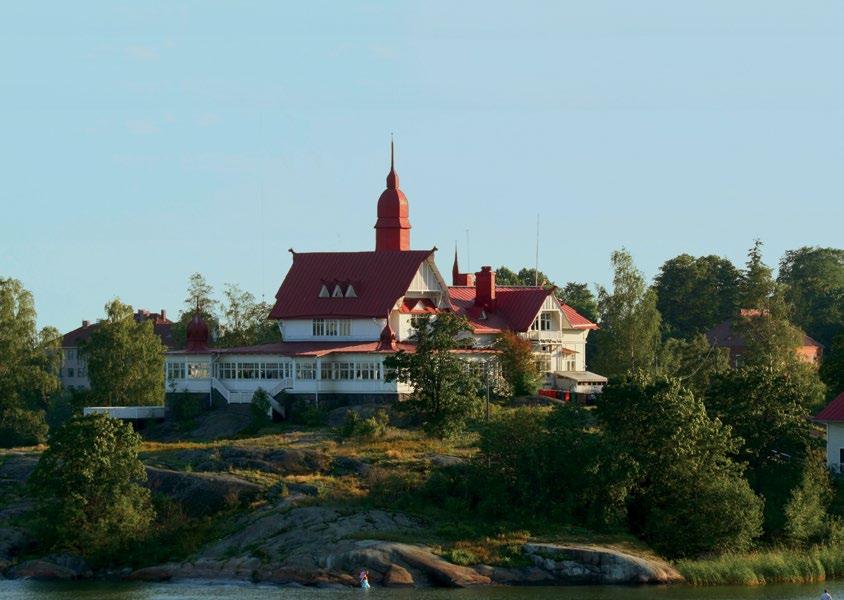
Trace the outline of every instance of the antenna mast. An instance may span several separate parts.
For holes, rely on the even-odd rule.
[[[538,287],[538,278],[539,270],[538,272],[539,252],[539,226],[540,222],[539,218],[539,214],[537,214],[536,233],[536,239],[535,262],[535,287]]]

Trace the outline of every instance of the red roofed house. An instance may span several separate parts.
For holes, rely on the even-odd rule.
[[[827,463],[830,469],[838,473],[842,473],[842,465],[844,465],[844,392],[841,392],[819,413],[815,416],[814,420],[825,424],[827,432],[826,438],[827,442]]]
[[[411,250],[408,202],[400,187],[392,158],[386,189],[378,199],[375,251],[293,253],[292,265],[280,286],[269,318],[277,320],[284,342],[254,347],[218,349],[208,347],[208,331],[198,322],[188,332],[189,348],[167,353],[167,383],[171,390],[219,394],[229,402],[249,402],[259,386],[274,396],[281,392],[346,403],[349,395],[377,397],[381,399],[401,397],[411,391],[405,384],[385,381],[383,359],[399,350],[413,351],[412,337],[418,317],[453,310],[467,317],[473,329],[475,350],[464,351],[467,361],[486,361],[496,335],[506,329],[514,330],[535,341],[537,354],[552,381],[556,375],[585,373],[585,338],[596,326],[554,297],[553,290],[539,287],[498,287],[490,266],[473,275],[459,273],[456,258],[452,274],[453,286],[448,285],[435,264],[435,250]]]
[[[99,325],[83,319],[81,327],[74,329],[62,337],[62,365],[60,371],[60,378],[62,386],[66,388],[85,389],[91,388],[87,373],[87,366],[79,351],[80,342],[87,340],[93,332]],[[172,348],[174,344],[171,329],[172,323],[166,316],[166,312],[163,308],[160,313],[153,313],[145,309],[138,309],[134,315],[136,322],[152,320],[155,332],[161,339],[163,344],[168,348]]]
[[[747,349],[746,342],[742,336],[736,329],[732,320],[727,320],[717,325],[707,332],[707,338],[713,346],[728,349],[730,365],[735,368],[741,366],[741,358]],[[823,346],[803,332],[803,342],[796,348],[795,352],[800,361],[819,366],[822,357]],[[753,318],[764,318],[767,314],[757,309],[741,309],[739,316],[744,319]]]

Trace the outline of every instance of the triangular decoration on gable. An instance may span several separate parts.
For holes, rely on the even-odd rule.
[[[347,287],[346,294],[345,292],[345,297],[350,298],[356,298],[357,296],[356,292],[351,284],[350,283]]]
[[[341,286],[337,284],[334,289],[332,296],[332,297],[337,298],[342,298],[343,296],[343,292]]]
[[[330,296],[327,286],[324,283],[321,287],[319,294],[319,297],[324,298],[326,298]]]

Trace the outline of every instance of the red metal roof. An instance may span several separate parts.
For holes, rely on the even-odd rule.
[[[710,344],[721,347],[741,349],[746,347],[746,342],[739,332],[735,328],[732,320],[727,320],[716,325],[706,333],[707,338]],[[823,347],[820,343],[801,331],[803,337],[802,346],[822,348]],[[758,314],[754,314],[746,309],[742,309],[742,314],[745,318],[759,316]]]
[[[384,251],[293,253],[293,263],[276,295],[276,302],[269,316],[274,319],[324,317],[386,317],[398,299],[404,295],[421,264],[432,254],[432,250],[420,251]],[[351,284],[355,291],[355,297],[319,297],[323,284],[332,292],[336,283]]]
[[[427,298],[411,298],[405,297],[399,308],[399,312],[407,314],[434,314],[437,312],[437,308],[431,300]]]
[[[309,341],[297,342],[282,342],[253,346],[225,348],[210,348],[202,351],[194,352],[186,350],[179,350],[168,353],[172,355],[217,354],[224,355],[255,354],[268,354],[285,356],[320,357],[333,354],[356,353],[372,353],[391,354],[398,350],[415,351],[415,345],[401,342],[396,342],[396,350],[380,348],[380,340],[367,342],[313,342]]]
[[[540,287],[496,286],[496,308],[494,312],[484,311],[474,305],[476,291],[475,287],[457,287],[449,287],[449,294],[452,305],[457,313],[465,315],[476,333],[496,333],[507,329],[519,332],[527,331],[548,296],[553,294],[553,290]],[[574,329],[594,329],[598,327],[567,305],[560,303],[560,307]]]
[[[844,421],[844,392],[841,392],[819,413],[813,418],[817,421]]]

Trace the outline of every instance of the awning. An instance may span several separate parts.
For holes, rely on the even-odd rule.
[[[558,377],[571,380],[579,384],[583,383],[588,384],[603,384],[607,383],[607,378],[592,372],[586,371],[581,372],[579,371],[557,371],[553,374]]]

